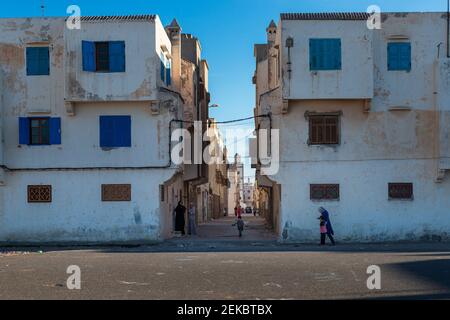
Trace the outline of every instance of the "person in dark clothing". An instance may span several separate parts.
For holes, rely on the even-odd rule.
[[[326,222],[323,216],[321,216],[319,217],[320,223],[320,236],[321,234],[320,241],[320,245],[325,245],[325,241],[327,232]]]
[[[328,211],[325,208],[321,207],[318,210],[322,217],[326,223],[327,234],[326,232],[326,234],[330,240],[333,246],[334,244],[335,246],[335,242],[333,237],[334,233],[331,222],[330,220]]]
[[[185,217],[186,207],[182,205],[181,201],[179,201],[177,206],[175,209],[175,231],[181,231],[182,235],[185,235]]]

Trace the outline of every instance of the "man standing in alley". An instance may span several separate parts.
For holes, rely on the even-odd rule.
[[[191,201],[189,208],[188,214],[189,224],[189,234],[192,235],[196,235],[196,217],[195,208],[192,202]]]

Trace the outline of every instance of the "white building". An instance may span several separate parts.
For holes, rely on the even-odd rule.
[[[172,119],[181,119],[183,101],[174,89],[171,67],[172,61],[171,42],[158,16],[149,15],[106,17],[82,17],[80,30],[68,30],[64,18],[42,18],[0,19],[0,63],[1,125],[0,162],[1,166],[0,207],[0,242],[64,242],[153,241],[167,237],[172,227],[172,222],[168,213],[169,201],[168,191],[162,185],[181,169],[172,165],[170,158],[170,129],[179,125]]]
[[[254,191],[253,193],[254,187],[254,183],[249,181],[251,180],[249,178],[248,181],[244,183],[243,188],[243,200],[245,204],[246,207],[253,207],[254,205]]]
[[[430,239],[448,239],[450,234],[450,176],[450,62],[448,50],[447,13],[386,13],[381,15],[381,29],[369,30],[366,22],[368,15],[364,13],[299,14],[282,14],[277,27],[273,21],[267,29],[268,43],[255,46],[256,70],[254,81],[256,85],[256,115],[271,114],[271,121],[267,118],[257,118],[255,127],[280,129],[279,149],[280,165],[278,173],[269,177],[260,175],[261,165],[257,169],[258,186],[271,189],[274,207],[273,212],[280,241],[317,241],[319,232],[317,208],[323,206],[329,211],[337,239],[341,241],[370,241]]]

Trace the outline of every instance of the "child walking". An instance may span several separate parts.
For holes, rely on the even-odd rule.
[[[320,223],[320,230],[321,238],[320,245],[325,245],[325,238],[326,240],[327,230],[326,221],[322,215],[319,219]]]
[[[242,232],[244,228],[244,221],[243,221],[241,216],[239,214],[237,222],[237,226],[239,233],[239,237],[242,237]]]

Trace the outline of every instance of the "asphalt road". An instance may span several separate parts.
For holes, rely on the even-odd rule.
[[[450,298],[450,244],[429,244],[340,245],[334,247],[321,247],[314,245],[278,245],[274,242],[172,241],[161,245],[137,247],[69,248],[0,249],[0,299],[348,299],[385,298],[406,299],[435,299]],[[65,271],[69,265],[78,265],[81,270],[81,290],[70,290],[65,286],[68,275]],[[367,269],[371,265],[378,265],[381,270],[381,290],[369,290],[366,285]]]

